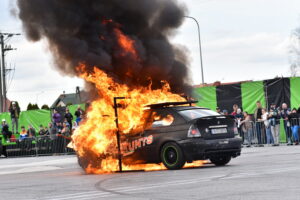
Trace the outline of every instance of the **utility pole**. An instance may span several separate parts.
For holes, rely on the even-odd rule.
[[[6,45],[5,42],[5,40],[10,38],[16,35],[21,35],[17,33],[1,33],[0,31],[0,35],[1,53],[1,57],[2,61],[0,73],[0,112],[5,112],[7,107],[6,102],[6,96],[7,92],[6,85],[6,72],[7,72],[5,64],[5,54],[7,51],[16,50],[16,48],[12,48],[10,45]]]

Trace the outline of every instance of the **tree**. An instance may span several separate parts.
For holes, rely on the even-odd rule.
[[[32,110],[32,104],[30,102],[27,107],[27,111],[30,110]]]
[[[50,110],[49,106],[45,104],[40,108],[46,110]]]
[[[27,107],[27,110],[38,110],[39,108],[37,104],[33,104],[29,103]]]

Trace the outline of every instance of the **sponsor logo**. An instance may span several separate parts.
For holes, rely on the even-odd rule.
[[[144,147],[153,143],[153,135],[151,135],[149,136],[140,138],[130,141],[125,142],[121,144],[122,152],[126,154],[127,156],[128,154],[128,153],[132,152],[132,153],[136,150],[140,148]]]

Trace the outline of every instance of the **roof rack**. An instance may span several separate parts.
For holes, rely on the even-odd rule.
[[[174,106],[184,105],[189,104],[191,106],[193,105],[191,104],[198,103],[198,101],[186,101],[184,102],[168,102],[156,104],[147,105],[144,107],[150,107],[151,109],[156,108],[160,108]]]

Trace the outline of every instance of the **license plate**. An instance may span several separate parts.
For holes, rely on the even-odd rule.
[[[211,129],[211,133],[214,134],[222,134],[227,133],[227,129],[225,128],[222,128],[218,129]]]

